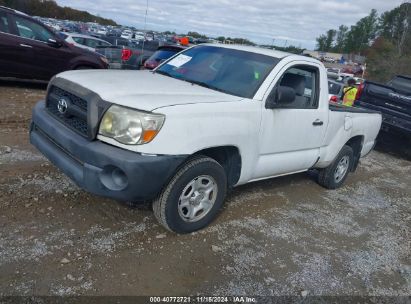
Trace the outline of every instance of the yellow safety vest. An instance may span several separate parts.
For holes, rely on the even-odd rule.
[[[347,87],[342,91],[344,91],[343,100],[343,105],[352,107],[355,100],[357,92],[357,88],[355,87]]]

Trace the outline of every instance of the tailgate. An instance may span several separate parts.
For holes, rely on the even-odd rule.
[[[110,64],[110,67],[112,67],[112,65],[121,64],[122,62],[122,49],[124,49],[120,46],[116,47],[117,46],[110,46],[108,47],[99,47],[95,50],[99,53],[105,56],[108,60]]]
[[[411,116],[411,95],[406,95],[403,93],[397,92],[395,88],[370,82],[365,82],[364,92],[361,94],[360,101],[366,103],[372,104],[378,106],[379,108],[383,108],[404,114],[407,116]]]

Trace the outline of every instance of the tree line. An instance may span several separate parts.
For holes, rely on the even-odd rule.
[[[397,7],[379,15],[375,9],[371,10],[369,15],[361,19],[355,24],[350,27],[342,25],[337,29],[331,29],[317,38],[317,50],[321,51],[342,53],[359,54],[366,56],[368,65],[367,76],[371,79],[378,81],[386,81],[396,74],[406,74],[411,75],[411,3],[404,3]]]
[[[239,44],[244,45],[255,46],[256,44],[248,39],[242,38],[234,38],[228,37],[220,36],[215,39],[223,43],[228,43]]]
[[[21,11],[29,15],[66,20],[78,21],[83,22],[96,22],[103,25],[117,25],[115,21],[97,16],[91,14],[86,11],[82,11],[70,8],[71,7],[62,7],[57,4],[54,0],[0,0],[0,5]]]
[[[229,43],[238,44],[255,46],[256,44],[248,39],[244,38],[234,38],[228,37],[220,36],[216,38],[216,40],[222,43]],[[201,34],[197,32],[189,31],[186,36],[190,36],[194,38],[201,39],[207,39],[209,38],[207,35]]]

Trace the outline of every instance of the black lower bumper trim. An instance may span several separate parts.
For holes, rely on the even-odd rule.
[[[56,120],[46,111],[44,102],[39,102],[33,110],[33,121],[30,133],[30,141],[35,146],[54,164],[82,188],[92,193],[122,201],[131,201],[135,202],[151,200],[155,198],[173,175],[178,167],[186,160],[186,155],[168,155],[148,156],[109,145],[97,140],[89,141],[71,130]]]

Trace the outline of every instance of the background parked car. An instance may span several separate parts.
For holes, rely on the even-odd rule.
[[[382,128],[385,132],[394,133],[398,133],[406,136],[411,139],[411,77],[404,75],[397,75],[386,84],[382,84],[370,81],[366,81],[359,86],[357,93],[355,104],[357,106],[381,112],[383,117]]]
[[[335,63],[336,61],[335,59],[331,57],[325,56],[326,57],[321,57],[321,61],[331,63]]]
[[[328,68],[326,69],[327,71],[327,75],[329,78],[338,79],[340,75],[341,71],[340,69],[336,68]]]
[[[103,46],[111,46],[111,43],[101,39],[86,35],[79,34],[73,33],[61,33],[60,35],[64,40],[70,44],[74,45],[81,48],[87,49],[91,51],[96,51],[96,47]]]
[[[186,48],[187,47],[175,45],[169,45],[167,46],[162,46],[157,49],[152,56],[147,59],[144,64],[144,68],[150,70],[156,68],[159,64],[173,56]]]
[[[356,85],[360,85],[366,80],[360,77],[353,77],[356,82]]]
[[[10,9],[4,7],[0,7],[0,77],[9,77],[27,79],[49,80],[53,76],[58,73],[68,70],[93,68],[94,69],[102,69],[108,67],[107,59],[99,54],[75,47],[70,45],[61,38],[42,23],[23,13]]]
[[[105,46],[100,46],[96,48],[97,52],[105,56],[109,60],[110,68],[117,69],[140,69],[144,64],[147,59],[159,48],[160,42],[158,41],[131,41],[123,38],[113,37],[106,37],[103,39],[109,42],[113,41],[112,45],[107,47]]]
[[[340,103],[342,95],[343,95],[344,83],[339,82],[330,80],[328,80],[328,81],[329,101],[335,103]]]

